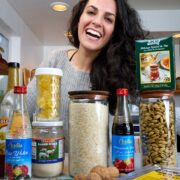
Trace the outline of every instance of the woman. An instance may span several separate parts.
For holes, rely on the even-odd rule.
[[[110,112],[113,114],[116,103],[116,97],[115,92],[118,87],[128,87],[131,97],[135,96],[136,90],[135,67],[135,39],[142,39],[145,37],[144,32],[140,25],[137,12],[128,5],[126,0],[81,0],[73,9],[69,27],[69,31],[73,34],[69,39],[73,46],[76,48],[65,51],[57,51],[52,53],[49,58],[40,65],[42,67],[52,67],[61,68],[63,71],[63,75],[61,87],[62,103],[62,117],[61,117],[64,122],[65,136],[67,136],[68,106],[68,91],[79,90],[107,90],[111,94],[109,99],[110,105]],[[31,115],[35,110],[34,108],[35,100],[35,79],[29,84],[28,104],[29,110]]]

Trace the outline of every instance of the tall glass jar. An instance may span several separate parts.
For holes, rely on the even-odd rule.
[[[39,68],[35,70],[36,80],[37,91],[36,104],[36,120],[39,121],[60,121],[60,105],[61,97],[60,99],[61,91],[60,93],[61,82],[62,72],[60,69],[56,68]]]
[[[159,91],[151,92],[141,93],[140,108],[139,107],[140,113],[140,126],[142,146],[142,153],[143,165],[153,164],[168,165],[176,165],[176,147],[175,124],[175,106],[173,96],[173,92]]]
[[[109,93],[105,91],[73,91],[69,93],[70,97],[69,110],[69,172],[71,176],[81,172],[87,175],[93,166],[100,165],[107,166],[108,160],[108,95]]]

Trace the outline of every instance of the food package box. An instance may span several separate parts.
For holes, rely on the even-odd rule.
[[[137,70],[136,68],[137,76],[137,81],[138,89],[139,91],[156,90],[175,90],[176,85],[175,84],[175,66],[174,57],[173,38],[171,37],[162,37],[164,38],[153,39],[141,40],[137,40],[135,46],[136,44],[136,56]]]
[[[118,180],[179,180],[180,178],[180,168],[178,167],[172,167],[164,166],[155,165],[151,166],[146,166],[140,169],[126,175],[120,177]]]

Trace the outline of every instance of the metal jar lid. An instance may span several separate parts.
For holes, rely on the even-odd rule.
[[[107,91],[99,91],[92,90],[88,91],[72,91],[68,92],[70,98],[73,99],[88,99],[103,100],[107,100],[109,95],[109,92]]]

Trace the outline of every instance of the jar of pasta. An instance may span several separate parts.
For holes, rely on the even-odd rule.
[[[81,172],[87,175],[93,167],[97,165],[107,166],[108,160],[108,95],[109,93],[105,91],[73,91],[68,93],[70,97],[69,110],[69,154],[68,152],[69,158],[69,172],[71,176]]]
[[[35,73],[36,77],[36,86],[37,90],[36,105],[36,120],[39,121],[59,121],[60,119],[60,106],[61,98],[60,93],[62,72],[61,69],[55,68],[38,68]]]
[[[176,153],[177,149],[176,145],[175,126],[175,108],[173,96],[173,92],[169,91],[153,91],[149,92],[145,92],[141,93],[140,108],[139,107],[140,113],[140,129],[141,133],[143,165],[155,164],[166,165],[176,165]]]

